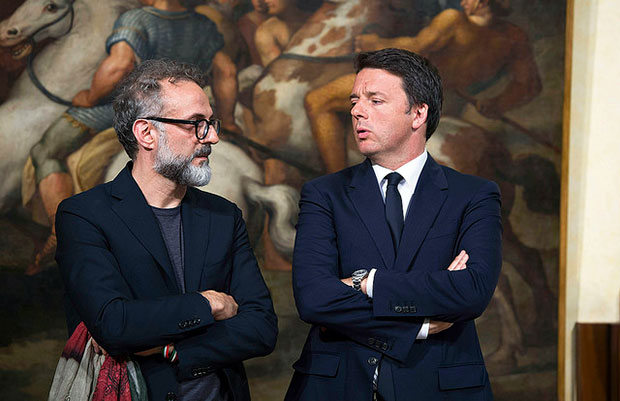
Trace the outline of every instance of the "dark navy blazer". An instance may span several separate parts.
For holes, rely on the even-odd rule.
[[[179,356],[179,365],[173,365],[160,356],[137,357],[149,391],[149,400],[158,401],[174,398],[179,381],[197,378],[216,371],[231,390],[235,400],[249,400],[249,390],[242,360],[270,353],[276,344],[277,322],[269,292],[261,275],[251,248],[240,210],[232,203],[218,196],[189,187],[181,205],[181,211],[184,243],[186,295],[180,292],[159,226],[139,187],[133,179],[129,165],[112,182],[101,185],[63,201],[59,207],[56,219],[58,245],[56,257],[69,299],[67,314],[70,331],[82,320],[98,343],[112,355],[129,354],[173,342]],[[210,289],[227,293],[234,297],[239,306],[237,315],[227,320],[214,321],[209,304],[198,292]]]
[[[294,365],[295,371],[286,400],[372,400],[372,377],[378,363],[391,363],[396,400],[492,400],[492,394],[479,343],[474,321],[485,309],[493,294],[501,268],[501,225],[499,189],[495,183],[461,173],[439,165],[429,156],[423,169],[408,211],[399,248],[395,255],[384,211],[384,205],[375,174],[369,161],[307,183],[302,190],[301,204],[293,263],[293,287],[300,318],[313,325],[299,359]],[[376,268],[372,299],[339,281],[361,268]],[[451,328],[422,340],[415,340],[425,317],[455,323]],[[451,272],[446,270],[455,256],[464,248],[470,256],[466,270]]]

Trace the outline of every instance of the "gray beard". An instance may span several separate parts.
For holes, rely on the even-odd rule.
[[[210,144],[204,145],[190,156],[186,157],[174,154],[169,147],[165,133],[161,132],[159,138],[160,145],[157,151],[155,162],[153,167],[155,171],[164,177],[180,185],[194,186],[198,187],[203,186],[208,184],[211,178],[211,170],[207,159],[198,166],[190,164],[195,157],[207,157],[211,152],[211,148]]]

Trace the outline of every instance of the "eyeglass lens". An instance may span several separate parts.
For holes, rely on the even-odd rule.
[[[203,139],[207,136],[208,132],[210,126],[214,126],[213,127],[218,135],[219,135],[220,131],[220,121],[215,119],[209,121],[204,119],[199,121],[199,123],[197,127],[197,134],[200,133],[199,138],[199,139]]]

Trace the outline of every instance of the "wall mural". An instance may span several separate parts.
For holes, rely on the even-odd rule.
[[[281,332],[274,354],[245,363],[255,400],[277,400],[283,397],[308,328],[299,320],[292,297],[290,267],[299,189],[304,181],[361,161],[350,134],[349,95],[354,79],[352,63],[356,51],[393,47],[406,48],[426,56],[438,67],[444,83],[445,93],[442,121],[426,147],[436,160],[459,170],[495,180],[502,189],[504,228],[504,264],[500,282],[490,306],[477,324],[497,400],[515,400],[527,396],[540,400],[556,399],[557,298],[560,179],[559,175],[563,96],[565,1],[559,0],[341,0],[335,1],[255,0],[193,1],[192,5],[215,22],[225,39],[225,51],[235,63],[239,85],[234,120],[211,156],[214,178],[206,190],[224,195],[242,207],[261,267],[273,296]],[[58,358],[67,336],[63,310],[62,286],[53,257],[55,242],[50,219],[56,207],[47,201],[62,192],[56,184],[45,185],[36,149],[68,107],[43,95],[43,89],[68,102],[81,90],[86,89],[105,54],[105,43],[117,18],[127,9],[144,6],[136,0],[6,0],[0,11],[0,193],[0,277],[3,289],[0,307],[0,398],[6,400],[45,400]],[[71,194],[113,178],[127,160],[111,129],[83,130],[79,138],[56,138],[57,159],[68,168]],[[493,17],[489,25],[476,12],[486,6]]]

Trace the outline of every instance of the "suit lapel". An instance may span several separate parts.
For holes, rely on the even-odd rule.
[[[211,221],[210,214],[206,208],[199,206],[198,198],[195,193],[193,188],[189,188],[181,207],[183,229],[184,245],[184,258],[185,282],[186,292],[191,292],[198,291],[201,279],[205,257],[209,244],[215,241],[215,235],[211,231]]]
[[[407,270],[426,235],[436,218],[447,196],[447,182],[443,171],[440,166],[429,156],[420,176],[415,192],[411,200],[405,222],[394,268],[397,270]]]
[[[348,190],[350,198],[356,210],[374,241],[384,263],[387,269],[391,269],[393,265],[395,256],[392,240],[388,225],[385,217],[384,204],[374,171],[369,160],[359,165],[356,169]]]
[[[111,195],[116,198],[116,202],[113,202],[112,209],[126,225],[135,237],[154,258],[165,273],[168,279],[166,283],[169,289],[175,293],[179,292],[174,273],[163,237],[160,228],[152,211],[148,205],[145,198],[137,184],[131,175],[131,162],[115,179],[112,183]]]

